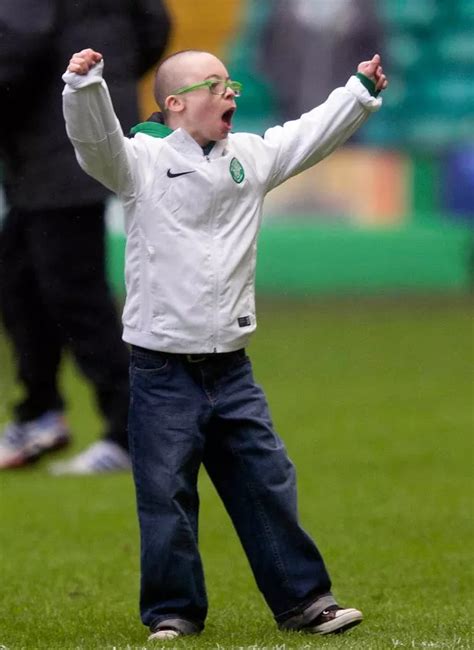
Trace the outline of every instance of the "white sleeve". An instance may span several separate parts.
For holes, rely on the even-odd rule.
[[[312,166],[327,156],[350,137],[365,121],[370,114],[380,108],[383,99],[373,97],[358,79],[353,75],[344,87],[334,90],[323,104],[304,114],[298,120],[286,122],[283,126],[277,126],[266,130],[263,139],[263,161],[266,165],[268,173],[266,190],[267,192],[291,177]]]
[[[130,198],[135,192],[135,175],[136,159],[131,141],[124,137],[118,118],[114,111],[107,86],[102,77],[103,62],[99,62],[86,76],[67,72],[62,77],[66,84],[63,93],[63,111],[68,136],[72,143],[80,166],[85,172],[119,195]]]

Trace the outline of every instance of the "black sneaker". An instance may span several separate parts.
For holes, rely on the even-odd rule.
[[[341,633],[357,625],[362,621],[363,617],[362,613],[358,610],[353,608],[343,608],[337,605],[331,605],[324,610],[309,624],[305,626],[301,630],[312,633],[318,634]]]

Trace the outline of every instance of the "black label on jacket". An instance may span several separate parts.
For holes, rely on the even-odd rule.
[[[251,325],[251,321],[250,316],[246,316],[242,317],[239,317],[238,320],[239,327],[246,327]]]

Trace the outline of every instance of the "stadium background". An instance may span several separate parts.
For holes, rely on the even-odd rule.
[[[175,644],[184,648],[266,648],[472,648],[473,382],[472,314],[474,187],[474,2],[465,0],[381,0],[376,3],[382,23],[384,65],[391,82],[382,110],[363,127],[359,138],[316,167],[269,195],[260,239],[257,280],[259,328],[250,349],[258,380],[266,387],[274,419],[298,471],[301,520],[322,547],[342,602],[362,607],[366,623],[344,638],[312,640],[276,632],[227,518],[204,472],[201,478],[201,543],[211,607],[206,633],[199,639]],[[138,541],[133,491],[129,476],[52,479],[45,460],[25,471],[0,474],[0,645],[9,648],[143,648],[145,634],[137,617]],[[167,0],[176,26],[169,51],[191,47],[213,50],[225,60],[232,76],[245,84],[234,128],[261,132],[278,119],[274,90],[259,70],[256,51],[272,0]],[[72,454],[97,438],[101,424],[88,387],[69,358],[61,374],[76,442]],[[109,273],[119,304],[123,295],[123,238],[120,207],[111,200],[108,221]],[[9,402],[17,393],[7,340],[0,334],[0,425],[10,419]],[[148,101],[152,72],[141,85],[143,118],[155,109]]]
[[[265,293],[307,294],[312,293],[442,290],[467,292],[473,280],[474,246],[472,231],[474,208],[474,3],[469,0],[457,0],[447,3],[440,0],[381,0],[377,5],[382,28],[384,63],[390,75],[390,90],[385,94],[383,110],[367,123],[358,135],[358,142],[339,151],[313,169],[283,185],[267,197],[265,224],[259,242],[258,289]],[[218,12],[214,0],[199,1],[199,10],[192,0],[169,1],[175,25],[169,51],[191,47],[217,52],[225,61],[233,77],[243,82],[245,88],[235,120],[234,129],[260,133],[279,121],[275,93],[258,66],[258,46],[272,2],[229,0],[220,3]],[[120,217],[111,220],[111,275],[116,288],[122,290],[123,237],[120,231]],[[152,111],[152,71],[142,85],[142,112],[144,119]]]

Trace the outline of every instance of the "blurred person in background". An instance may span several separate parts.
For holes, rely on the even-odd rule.
[[[374,0],[275,0],[271,5],[268,21],[264,27],[259,52],[259,61],[262,71],[272,84],[278,102],[279,116],[282,120],[296,119],[303,113],[324,101],[333,88],[343,85],[352,72],[354,61],[370,58],[372,52],[382,52],[381,24],[379,20]]]
[[[92,384],[105,425],[103,438],[72,459],[52,466],[53,473],[98,473],[130,469],[127,434],[128,398],[128,349],[121,339],[121,329],[113,299],[106,281],[104,209],[109,192],[80,169],[64,129],[61,98],[64,61],[85,42],[92,42],[105,53],[111,95],[124,128],[138,121],[137,80],[162,57],[170,30],[170,20],[162,0],[106,0],[63,2],[56,0],[2,0],[0,11],[0,95],[3,117],[0,127],[0,144],[8,209],[0,235],[0,308],[4,325],[13,347],[18,378],[24,389],[24,398],[14,407],[14,420],[6,426],[0,439],[0,469],[20,467],[71,442],[71,434],[65,416],[65,404],[58,385],[58,371],[63,351],[69,349],[83,374]]]

